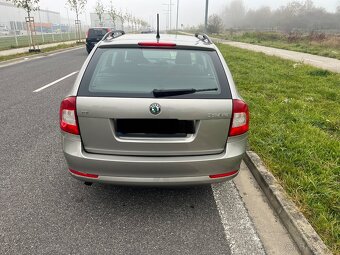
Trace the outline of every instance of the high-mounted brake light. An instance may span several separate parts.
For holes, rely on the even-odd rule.
[[[98,175],[92,174],[81,172],[71,169],[68,170],[73,174],[78,176],[90,178],[94,178],[95,179],[99,177]]]
[[[246,133],[249,129],[249,110],[247,104],[243,101],[238,99],[234,99],[233,102],[233,111],[229,133],[229,136],[233,136],[240,135]]]
[[[65,132],[77,135],[79,135],[78,120],[77,121],[76,106],[76,97],[69,97],[64,99],[61,103],[60,108],[60,126],[61,130],[65,131]]]
[[[175,43],[161,42],[139,42],[138,45],[144,47],[175,47],[176,45]]]

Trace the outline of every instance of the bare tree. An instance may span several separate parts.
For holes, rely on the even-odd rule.
[[[38,3],[39,5],[40,0],[5,0],[11,2],[19,8],[24,8],[27,13],[28,17],[31,17],[31,12],[39,9]]]
[[[134,26],[134,27],[135,32],[138,28],[137,27],[138,22],[137,24],[137,18],[135,17],[133,17],[132,22]]]
[[[113,5],[113,4],[112,0],[110,1],[110,5],[107,11],[110,17],[113,24],[113,28],[116,29],[116,24],[117,12]]]
[[[225,9],[223,15],[223,19],[224,23],[228,28],[235,27],[242,25],[242,22],[246,13],[246,10],[243,0],[233,0]]]
[[[146,28],[148,25],[149,24],[145,21],[143,20],[142,19],[140,24],[142,28]]]
[[[222,31],[223,27],[223,22],[221,18],[217,15],[216,14],[209,16],[208,27],[208,32],[211,33],[220,33]]]
[[[127,13],[126,16],[125,16],[128,24],[129,25],[127,26],[131,28],[132,31],[133,27],[132,29],[133,19],[132,14]]]
[[[268,7],[261,7],[260,9],[256,10],[249,10],[246,15],[243,21],[242,20],[242,25],[245,27],[251,27],[256,26],[257,28],[264,29],[268,28],[268,20],[271,20],[272,18],[272,13],[270,8]]]
[[[5,0],[11,2],[16,6],[19,8],[23,8],[27,13],[26,23],[29,34],[30,42],[30,47],[29,51],[40,51],[38,47],[36,46],[34,42],[33,31],[35,29],[34,20],[31,16],[32,11],[35,11],[39,9],[38,3],[39,5],[40,0]]]
[[[101,1],[99,0],[96,2],[95,11],[99,19],[99,25],[102,26],[103,24],[102,19],[103,21],[103,15],[105,11],[104,12],[104,7]]]
[[[78,36],[78,42],[82,41],[81,40],[81,26],[79,18],[79,15],[83,12],[85,7],[87,3],[87,0],[67,0],[67,4],[69,5],[70,9],[74,11],[76,14],[76,22],[75,20],[77,34]]]
[[[124,30],[125,16],[122,12],[121,10],[117,15],[119,18],[121,22],[122,31],[123,30]]]
[[[76,19],[79,20],[79,15],[83,12],[85,7],[87,3],[87,0],[67,0],[67,3],[71,9],[72,10],[76,13]]]
[[[339,17],[340,13],[340,0],[338,6],[338,12],[336,13],[327,12],[325,9],[315,6],[312,0],[308,0],[300,1],[296,0],[278,8],[273,10],[268,7],[262,7],[258,9],[249,9],[247,12],[241,0],[233,0],[224,10],[221,16],[227,28],[232,28],[251,29],[283,31],[289,34],[293,34],[298,31],[310,32],[328,29],[336,30],[340,29]]]

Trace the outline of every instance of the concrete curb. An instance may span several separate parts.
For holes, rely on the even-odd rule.
[[[244,158],[244,161],[250,170],[276,212],[302,254],[311,255],[330,255],[332,254],[307,220],[290,199],[282,187],[271,173],[267,170],[259,156],[255,153],[251,151],[247,151]]]
[[[9,59],[11,60],[0,61],[0,68],[3,67],[4,67],[18,63],[29,61],[38,58],[66,51],[74,50],[79,49],[84,47],[84,45],[80,45],[82,46],[77,46],[60,49],[59,49],[52,51],[44,52],[36,54],[31,55],[23,56],[17,58]]]

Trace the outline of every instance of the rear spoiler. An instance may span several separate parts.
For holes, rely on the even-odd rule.
[[[121,36],[125,34],[126,33],[122,30],[114,30],[112,31],[111,31],[107,33],[103,36],[102,41],[107,40],[107,39],[110,40],[114,39]]]

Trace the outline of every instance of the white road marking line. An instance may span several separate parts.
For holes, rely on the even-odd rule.
[[[266,253],[262,243],[251,220],[244,203],[241,198],[233,181],[227,181],[227,182],[211,185],[214,197],[221,220],[224,228],[225,236],[229,244],[231,255],[265,255]]]
[[[61,78],[46,85],[45,85],[42,87],[33,91],[34,92],[39,92],[49,87],[58,83],[63,80],[72,76],[79,72],[80,71],[76,71],[74,72],[73,72]]]
[[[44,56],[47,57],[58,55],[64,53],[70,52],[71,51],[78,50],[83,48],[83,46],[76,46],[76,47],[69,49],[59,51],[55,52],[51,52],[49,55],[48,51],[46,54],[48,54]]]

